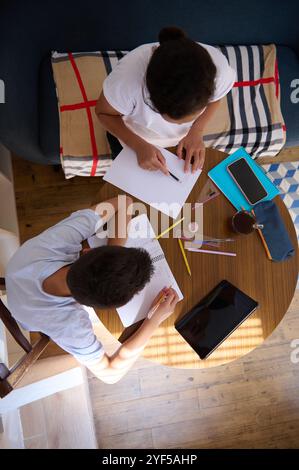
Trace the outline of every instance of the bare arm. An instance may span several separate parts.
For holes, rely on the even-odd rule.
[[[133,204],[133,201],[131,197],[124,195],[120,195],[122,196],[115,197],[92,206],[91,209],[95,211],[99,214],[103,221],[103,225],[106,223],[111,224],[110,233],[108,228],[109,237],[108,238],[108,245],[113,246],[123,246],[126,242],[128,234],[128,225],[131,219],[130,211],[128,209],[131,204]]]
[[[144,140],[129,129],[125,124],[122,118],[122,115],[110,105],[102,93],[101,94],[96,105],[95,111],[98,118],[103,127],[107,130],[112,134],[118,138],[128,146],[137,152],[140,146],[141,146],[147,143]]]
[[[117,382],[127,373],[139,356],[156,329],[173,311],[178,301],[178,297],[176,293],[173,289],[165,289],[165,299],[164,301],[150,318],[146,318],[138,330],[128,339],[123,343],[113,356],[109,357],[107,354],[96,364],[88,367],[95,376],[106,383],[112,384]],[[153,304],[157,302],[157,297]]]
[[[168,175],[164,157],[158,149],[144,140],[128,128],[125,124],[122,118],[122,115],[110,105],[102,93],[101,93],[96,106],[95,112],[102,126],[111,133],[136,152],[139,164],[143,169],[159,170]]]

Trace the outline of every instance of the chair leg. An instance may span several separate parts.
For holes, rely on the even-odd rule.
[[[11,392],[13,391],[13,389],[11,385],[5,380],[0,380],[0,398],[4,398],[6,396]]]
[[[23,334],[20,329],[15,319],[14,319],[9,311],[1,300],[0,301],[0,318],[17,343],[21,346],[24,351],[28,353],[32,350],[32,346],[31,345],[27,339]]]
[[[11,392],[13,391],[13,389],[11,385],[5,380],[0,380],[0,398],[4,398],[6,396]]]
[[[6,379],[7,383],[14,389],[27,372],[31,367],[37,360],[49,344],[50,340],[48,336],[41,334],[40,338],[32,348],[31,351],[27,354],[9,371],[9,375]]]

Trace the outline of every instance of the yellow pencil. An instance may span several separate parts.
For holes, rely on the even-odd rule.
[[[178,241],[182,254],[187,270],[190,276],[191,276],[191,271],[186,255],[181,239],[178,238]]]
[[[161,304],[163,302],[164,302],[167,297],[166,296],[164,292],[162,292],[158,299],[156,303],[152,308],[148,314],[148,316],[149,320],[156,311]],[[169,289],[173,286],[171,285],[168,289]]]
[[[163,236],[167,233],[172,229],[175,227],[184,220],[184,217],[182,218],[176,222],[171,226],[167,229],[162,232],[162,233],[157,236],[156,235],[156,240],[157,240]]]

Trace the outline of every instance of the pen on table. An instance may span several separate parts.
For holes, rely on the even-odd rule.
[[[167,233],[172,229],[182,222],[184,219],[184,217],[180,219],[172,225],[157,236],[156,237],[155,239],[157,240]]]
[[[181,183],[182,181],[175,175],[171,172],[170,171],[167,167],[165,167],[168,173],[169,174],[165,176],[171,176],[175,181],[176,179],[176,181]]]
[[[170,176],[178,182],[181,182],[181,180],[176,176],[168,170],[169,176]]]
[[[178,238],[178,241],[183,258],[189,275],[191,276],[191,271],[186,255],[181,239]]]
[[[195,248],[186,248],[187,251],[203,253],[213,254],[229,256],[236,256],[236,253],[228,252],[215,251],[211,250],[207,250]]]
[[[186,241],[190,241],[190,243],[196,244],[200,243],[217,242],[233,242],[236,240],[232,239],[212,239],[212,238],[210,239],[206,238],[208,239],[196,240],[187,240],[186,238]],[[184,238],[181,239],[185,240]]]

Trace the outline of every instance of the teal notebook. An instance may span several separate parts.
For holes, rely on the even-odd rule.
[[[241,210],[243,208],[250,211],[254,206],[250,205],[226,169],[228,165],[241,157],[245,158],[248,163],[264,187],[267,192],[267,196],[262,200],[264,201],[271,200],[279,194],[279,190],[275,185],[268,177],[263,170],[250,156],[242,146],[238,150],[229,156],[207,173],[208,175],[215,184],[234,206],[237,210]]]

